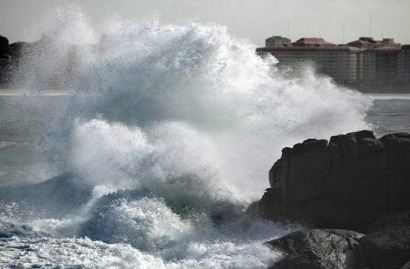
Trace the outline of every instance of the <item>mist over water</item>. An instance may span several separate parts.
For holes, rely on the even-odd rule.
[[[337,86],[328,78],[317,76],[313,69],[305,68],[296,75],[282,72],[275,67],[276,60],[272,57],[261,58],[256,55],[254,46],[245,41],[234,39],[224,26],[193,24],[183,26],[165,25],[155,21],[137,25],[117,20],[108,23],[100,38],[86,22],[86,16],[72,9],[60,11],[44,46],[44,53],[34,54],[26,64],[26,85],[37,92],[42,90],[42,82],[60,70],[70,93],[68,104],[48,126],[39,146],[46,159],[61,175],[33,186],[4,189],[3,193],[17,192],[29,202],[28,206],[10,195],[2,202],[12,208],[4,215],[5,223],[26,222],[31,224],[18,232],[24,236],[7,238],[12,246],[29,245],[36,249],[20,259],[23,264],[37,263],[70,266],[79,264],[97,268],[106,266],[160,268],[265,268],[281,256],[262,245],[264,241],[298,228],[294,226],[256,221],[245,215],[244,210],[249,202],[260,198],[268,184],[268,170],[281,153],[281,149],[308,138],[327,138],[331,135],[369,128],[364,119],[372,101],[357,93]],[[65,73],[61,67],[72,50],[72,45],[83,45],[75,48],[76,60],[70,73]],[[0,254],[0,263],[12,264],[13,250]],[[15,230],[3,223],[3,229],[14,235]],[[48,233],[46,241],[35,241],[44,234]],[[88,253],[86,258],[77,253]]]
[[[255,55],[254,46],[231,36],[223,26],[194,24],[186,26],[162,25],[156,21],[137,26],[115,21],[107,27],[98,44],[78,50],[78,75],[71,80],[73,95],[72,100],[59,125],[63,130],[55,130],[59,140],[66,133],[65,141],[69,144],[61,148],[61,153],[49,157],[62,158],[65,165],[70,157],[70,163],[76,163],[69,154],[72,149],[81,150],[71,143],[81,143],[81,139],[94,139],[90,137],[75,135],[85,126],[93,124],[92,129],[102,138],[110,139],[106,148],[96,146],[93,150],[110,155],[117,145],[131,139],[133,143],[110,162],[123,165],[138,164],[140,159],[148,159],[154,155],[178,154],[178,158],[166,157],[174,163],[165,169],[180,173],[202,171],[206,170],[226,183],[243,198],[257,198],[266,186],[267,170],[279,156],[282,148],[310,137],[325,138],[333,134],[356,130],[369,127],[363,120],[370,101],[354,92],[336,87],[328,78],[318,78],[311,69],[302,70],[299,77],[290,78],[276,70],[273,58],[262,59]],[[82,44],[95,40],[95,35],[85,22],[84,16],[70,14],[70,19],[59,18],[59,28],[52,33],[50,46],[56,46],[63,55],[70,41]],[[107,137],[120,128],[128,129],[122,138],[120,133],[114,137]],[[53,148],[63,146],[52,139],[46,142]],[[43,67],[55,64],[41,60]],[[153,168],[135,167],[139,172]],[[97,166],[100,159],[88,160]],[[79,40],[80,33],[85,34],[83,42]],[[100,123],[93,122],[96,118]]]

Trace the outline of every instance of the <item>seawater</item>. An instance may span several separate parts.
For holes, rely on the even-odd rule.
[[[398,94],[394,95],[390,94],[378,94],[376,95],[370,95],[373,99],[373,105],[371,109],[367,112],[366,120],[372,125],[373,129],[378,136],[385,135],[391,133],[406,132],[410,132],[410,95],[406,94]]]
[[[49,45],[56,49],[53,55],[34,55],[26,65],[26,85],[29,90],[18,96],[0,96],[0,189],[1,201],[0,224],[0,263],[2,267],[83,268],[266,268],[278,261],[283,254],[269,249],[262,243],[303,227],[289,223],[273,223],[253,219],[245,214],[246,205],[260,198],[268,184],[267,173],[274,161],[280,157],[281,149],[308,138],[327,138],[331,135],[372,128],[379,133],[407,130],[408,100],[379,100],[335,85],[330,78],[318,76],[311,68],[304,68],[295,73],[276,69],[274,57],[261,58],[255,55],[253,45],[232,37],[224,26],[193,24],[183,26],[165,25],[155,21],[139,25],[118,21],[109,22],[103,32],[103,38],[97,38],[84,15],[76,11],[59,12],[54,27],[48,31]],[[46,94],[40,85],[59,65],[72,43],[85,44],[91,41],[94,45],[82,47],[80,60],[63,96]],[[391,122],[392,104],[396,105],[397,121]]]

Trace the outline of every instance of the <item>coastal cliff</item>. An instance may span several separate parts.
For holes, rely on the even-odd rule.
[[[258,215],[266,219],[287,218],[308,220],[317,227],[355,229],[362,229],[379,218],[410,209],[410,134],[403,133],[391,134],[377,139],[371,131],[362,131],[331,137],[329,141],[312,139],[307,140],[300,144],[296,144],[293,148],[283,148],[282,156],[273,166],[269,173],[269,180],[271,188],[267,190],[258,204]]]
[[[248,208],[248,212],[263,219],[278,221],[283,220],[298,221],[313,229],[292,233],[281,238],[266,242],[271,248],[282,251],[287,254],[283,260],[272,268],[310,268],[314,269],[337,268],[361,268],[380,269],[409,268],[410,264],[410,134],[404,133],[390,134],[377,139],[372,131],[367,130],[330,137],[330,141],[311,139],[307,140],[290,148],[283,148],[281,157],[273,166],[269,173],[269,180],[271,188],[267,189],[261,200]]]

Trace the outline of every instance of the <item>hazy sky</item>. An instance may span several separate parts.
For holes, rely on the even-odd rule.
[[[385,37],[393,37],[397,42],[410,43],[410,0],[262,0],[114,0],[73,0],[69,1],[53,0],[0,0],[0,34],[9,38],[11,42],[20,40],[31,41],[40,38],[39,30],[51,23],[52,16],[58,6],[72,4],[79,6],[87,15],[92,25],[98,30],[103,23],[114,16],[138,22],[152,18],[157,18],[163,23],[185,24],[190,21],[203,22],[212,22],[227,26],[231,34],[243,39],[248,39],[253,43],[259,46],[263,45],[265,38],[274,35],[289,36],[293,40],[302,37],[316,37],[321,36],[334,43],[341,43],[354,40],[361,36],[372,36],[378,39]]]

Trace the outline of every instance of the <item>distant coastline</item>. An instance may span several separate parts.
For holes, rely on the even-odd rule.
[[[39,40],[34,42],[16,42],[9,45],[9,40],[5,37],[0,35],[0,89],[12,90],[17,91],[25,88],[46,89],[66,89],[73,83],[74,79],[78,74],[78,67],[81,60],[80,51],[86,47],[73,45],[66,47],[63,54],[61,54],[61,47],[53,41],[50,37],[44,36]],[[53,64],[45,66],[41,64],[45,61]]]
[[[346,44],[336,45],[321,38],[302,38],[292,43],[286,37],[274,36],[266,39],[266,47],[256,49],[256,53],[263,57],[270,54],[279,60],[278,67],[283,68],[300,69],[300,66],[307,65],[313,66],[318,73],[326,75],[332,78],[336,84],[367,93],[383,94],[400,93],[405,94],[410,93],[410,45],[395,44],[393,39],[384,39],[379,41],[369,37],[362,37],[358,40]],[[14,94],[18,89],[34,87],[44,89],[66,89],[72,84],[77,74],[81,61],[81,52],[85,47],[72,45],[63,59],[59,58],[57,63],[50,68],[43,68],[41,76],[36,73],[42,58],[50,58],[54,55],[58,55],[59,47],[55,45],[49,37],[43,36],[40,40],[33,42],[17,42],[10,44],[6,37],[0,35],[0,89],[5,90],[1,95]],[[98,44],[87,48],[98,54],[100,49]]]

